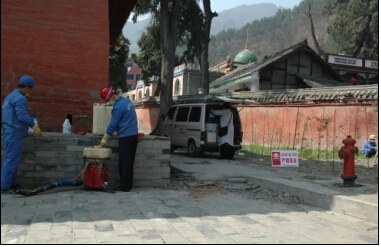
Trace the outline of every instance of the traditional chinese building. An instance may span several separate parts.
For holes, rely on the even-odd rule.
[[[239,66],[245,65],[249,63],[252,63],[257,61],[257,57],[256,56],[253,52],[248,49],[248,42],[246,42],[246,48],[235,56],[234,60],[232,62],[230,55],[228,55],[227,59],[224,61],[217,64],[213,66],[208,70],[213,71],[217,71],[224,72],[224,74],[226,74],[234,70]]]
[[[377,84],[379,83],[378,68],[378,61],[373,60],[365,58],[357,58],[339,55],[333,54],[324,54],[323,58],[327,63],[343,77],[347,81],[354,85]]]
[[[234,69],[225,75],[210,83],[210,92],[215,93],[268,90],[308,88],[318,86],[336,86],[351,85],[347,82],[344,82],[339,73],[328,64],[308,45],[306,39],[298,44],[276,53],[259,61],[251,62],[246,59],[254,59],[253,55],[248,51],[240,52],[233,61]],[[241,60],[237,57],[242,54]],[[242,61],[240,65],[236,60]]]

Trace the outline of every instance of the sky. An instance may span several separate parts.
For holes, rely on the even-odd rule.
[[[264,3],[272,3],[279,7],[284,7],[292,9],[295,6],[300,5],[298,4],[304,0],[210,0],[211,2],[211,8],[212,12],[220,12],[224,10],[231,9],[241,5],[248,5]],[[138,20],[142,20],[147,18],[150,16],[148,15],[138,18]],[[132,20],[132,16],[131,14],[129,19],[130,21]]]
[[[210,0],[211,2],[211,10],[214,12],[221,12],[221,11],[229,9],[234,8],[241,5],[248,5],[264,3],[272,3],[279,7],[284,7],[292,9],[295,6],[299,5],[299,3],[303,1],[301,0]]]

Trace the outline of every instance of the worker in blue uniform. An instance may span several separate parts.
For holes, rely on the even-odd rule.
[[[107,143],[111,135],[116,131],[118,135],[119,159],[118,165],[120,178],[121,179],[120,186],[117,190],[120,191],[128,192],[132,189],[133,179],[133,168],[135,157],[138,141],[138,127],[136,111],[131,100],[121,96],[109,86],[108,86],[101,89],[100,94],[101,98],[107,102],[113,104],[111,120],[101,141],[100,145],[95,147],[104,147]]]
[[[365,157],[369,158],[375,155],[376,155],[377,151],[376,136],[374,135],[370,135],[369,140],[366,140],[363,145],[362,148],[362,152]]]
[[[34,120],[28,113],[28,102],[26,98],[35,86],[34,78],[28,75],[20,76],[18,83],[18,88],[13,90],[10,94],[5,97],[2,107],[2,132],[5,155],[3,161],[3,165],[1,173],[1,193],[15,194],[15,192],[20,186],[17,182],[16,176],[22,152],[24,140],[28,133],[28,128],[32,127],[37,137],[41,137],[41,131],[37,124],[35,124]]]

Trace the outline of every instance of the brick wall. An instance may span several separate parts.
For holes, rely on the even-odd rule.
[[[99,95],[100,88],[108,84],[109,44],[108,9],[108,1],[99,1],[89,0],[77,1],[57,0],[23,1],[3,0],[1,5],[1,101],[16,87],[19,77],[24,74],[28,74],[34,77],[36,82],[36,87],[28,98],[29,106],[35,108],[42,131],[61,132],[63,123],[68,113],[73,115],[72,132],[84,131],[91,132],[92,126],[92,111],[93,103],[100,102]]]
[[[342,147],[342,141],[347,135],[351,135],[357,142],[357,146],[361,148],[364,141],[368,138],[370,134],[378,134],[379,130],[378,114],[375,110],[374,101],[365,102],[343,103],[338,103],[332,102],[326,103],[322,103],[279,105],[272,104],[262,105],[245,105],[237,106],[242,124],[244,145],[257,144],[269,147],[279,148],[280,147],[294,147],[297,149],[304,147],[318,149],[320,144],[320,150],[330,150],[334,147]],[[137,113],[139,126],[139,131],[148,134],[153,130],[156,125],[159,113],[159,104],[143,104],[135,105]]]
[[[40,185],[42,181],[47,180],[54,182],[60,179],[73,179],[83,170],[84,166],[83,149],[86,147],[92,147],[100,144],[101,136],[87,134],[86,136],[66,135],[59,133],[43,133],[43,138],[37,139],[31,135],[25,139],[23,152],[17,174],[18,182],[26,188],[34,189]],[[139,137],[139,141],[134,164],[134,179],[133,186],[153,186],[170,184],[170,143],[168,138],[157,137],[153,136],[146,136],[144,137]],[[112,158],[106,161],[109,174],[109,183],[110,187],[115,187],[119,186],[120,182],[118,170],[118,141],[117,137],[111,137],[107,146],[113,150]],[[4,153],[2,141],[1,148],[2,166]]]

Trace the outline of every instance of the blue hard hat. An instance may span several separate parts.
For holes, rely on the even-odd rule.
[[[33,77],[27,75],[23,75],[19,80],[18,84],[19,83],[21,85],[32,87],[36,86],[35,85],[35,83]]]

